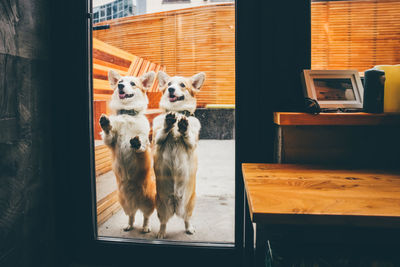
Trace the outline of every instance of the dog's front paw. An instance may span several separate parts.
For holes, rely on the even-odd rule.
[[[178,129],[181,134],[182,134],[186,133],[188,126],[188,121],[186,117],[182,117],[178,123]]]
[[[123,229],[125,232],[133,230],[133,226],[128,224],[127,225],[123,227]]]
[[[167,114],[165,118],[166,129],[168,129],[172,128],[173,124],[176,122],[176,118],[175,114],[170,112],[170,113]]]
[[[108,117],[106,115],[102,114],[99,121],[101,127],[105,133],[107,133],[111,130],[111,126],[110,121]]]
[[[131,147],[135,149],[139,149],[141,147],[141,143],[138,136],[135,137],[131,139],[130,138],[130,143]]]

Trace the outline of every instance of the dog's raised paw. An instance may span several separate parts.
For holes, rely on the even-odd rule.
[[[139,149],[141,147],[141,143],[138,136],[135,137],[131,139],[130,140],[131,147],[135,149]]]
[[[183,134],[184,133],[187,131],[188,126],[188,122],[187,118],[183,117],[183,119],[182,117],[178,123],[178,128],[179,132]]]
[[[170,112],[170,113],[167,114],[165,118],[165,121],[166,125],[168,128],[172,127],[172,125],[176,122],[176,118],[175,114]]]
[[[99,121],[101,128],[106,132],[110,131],[111,129],[110,121],[108,117],[106,115],[102,114]]]

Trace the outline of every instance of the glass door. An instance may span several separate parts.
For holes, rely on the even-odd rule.
[[[102,237],[112,237],[147,240],[166,240],[191,242],[233,244],[235,240],[235,48],[235,2],[223,0],[172,0],[92,0],[93,12],[92,52],[93,72],[93,120],[95,155],[95,177],[97,208],[97,236]]]

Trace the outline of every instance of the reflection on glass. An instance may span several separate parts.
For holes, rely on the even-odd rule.
[[[214,1],[194,0],[189,1],[137,0],[93,0],[94,25],[93,38],[93,97],[97,208],[98,235],[131,238],[176,240],[202,242],[234,243],[234,192],[235,182],[234,163],[235,57],[235,6],[233,1]],[[121,186],[123,177],[132,177],[132,172],[151,161],[150,176],[155,180],[155,169],[162,165],[153,159],[157,153],[164,153],[164,160],[174,161],[176,148],[166,152],[158,150],[155,141],[158,130],[156,122],[161,115],[161,133],[165,133],[166,115],[170,110],[175,113],[174,134],[181,135],[169,146],[175,146],[183,137],[186,128],[182,118],[186,117],[189,125],[197,120],[201,126],[196,143],[197,169],[194,187],[196,194],[189,194],[179,184],[165,183],[159,192],[172,192],[161,197],[166,203],[177,203],[188,194],[195,200],[190,202],[194,209],[189,223],[178,206],[171,205],[173,215],[168,221],[165,235],[159,235],[161,226],[157,208],[155,212],[123,208],[127,201],[125,189],[129,187],[132,192],[141,185],[131,183],[127,186]],[[136,126],[125,132],[126,140],[121,140],[121,133],[107,141],[104,136],[108,128],[105,119],[102,126],[99,122],[102,114],[106,114],[111,126],[119,122],[121,129],[126,129],[127,121],[133,122],[139,117],[150,124],[141,133]],[[148,158],[132,165],[132,161],[121,158],[123,148],[140,150],[146,146]],[[146,95],[148,100],[139,110],[133,100],[142,95]],[[163,171],[171,176],[172,169],[183,171],[188,163],[181,166],[176,165]],[[176,109],[179,103],[185,103],[186,99],[192,102],[180,110]],[[145,79],[147,73],[155,73],[154,78]],[[189,153],[184,157],[190,159],[196,155]],[[159,105],[163,100],[172,105]],[[135,216],[129,217],[135,211]]]
[[[328,100],[332,101],[337,100],[335,101],[346,100],[356,100],[353,89],[352,82],[350,78],[341,79],[325,78],[320,79],[314,79],[314,84],[317,97],[318,100],[323,100],[327,101]]]

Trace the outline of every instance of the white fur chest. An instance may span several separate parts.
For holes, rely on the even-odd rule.
[[[130,140],[135,137],[138,136],[141,142],[141,149],[142,151],[146,150],[149,144],[148,135],[149,135],[150,127],[148,120],[144,115],[139,114],[135,116],[125,115],[118,115],[110,116],[111,125],[112,125],[113,138],[112,142],[113,146],[115,159],[114,162],[114,170],[120,174],[122,179],[126,178],[130,176],[129,172],[134,172],[135,166],[137,166],[137,153],[131,146]]]

